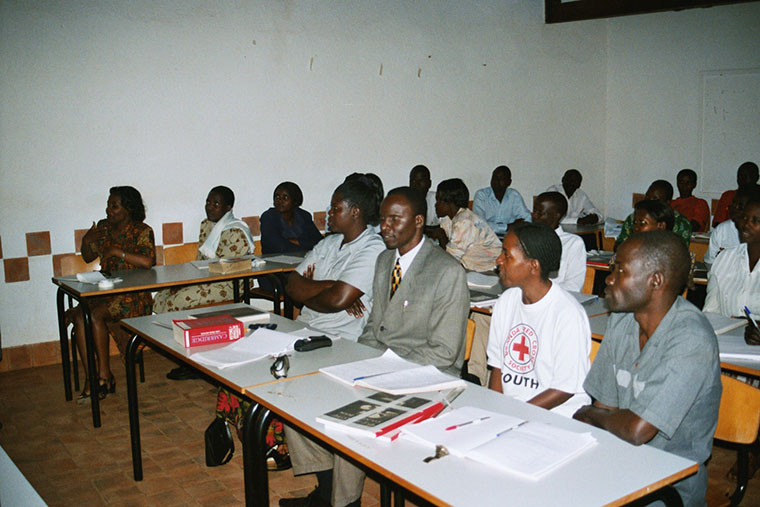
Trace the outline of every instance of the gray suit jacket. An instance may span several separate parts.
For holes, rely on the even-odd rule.
[[[390,299],[390,284],[392,271],[395,264],[395,249],[381,252],[376,264],[373,288],[373,307],[359,342],[381,349],[390,348],[401,357],[423,365],[431,364],[448,373],[459,375],[464,356],[466,325],[470,303],[465,271],[455,259],[425,237],[424,243],[402,280],[394,296]]]

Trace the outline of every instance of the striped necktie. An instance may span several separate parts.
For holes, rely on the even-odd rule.
[[[402,275],[400,263],[398,258],[397,258],[394,269],[392,273],[391,286],[390,297],[392,298],[398,287],[401,281],[401,275]]]

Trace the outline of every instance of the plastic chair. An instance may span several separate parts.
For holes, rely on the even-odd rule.
[[[731,494],[716,492],[717,487],[713,484],[708,484],[708,493],[709,505],[739,505],[746,491],[748,481],[749,459],[750,449],[757,439],[760,426],[760,390],[754,387],[727,375],[721,375],[723,390],[721,399],[717,426],[714,436],[717,444],[737,449],[737,486]]]
[[[476,376],[469,373],[467,368],[469,359],[470,357],[476,329],[476,322],[472,319],[468,319],[467,321],[465,343],[465,351],[464,360],[461,371],[461,378],[470,382],[480,385],[480,379]]]
[[[602,342],[592,338],[591,341],[591,345],[589,357],[591,365],[593,362],[601,344],[601,343]]]

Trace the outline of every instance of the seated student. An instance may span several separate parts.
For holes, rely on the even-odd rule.
[[[704,258],[704,262],[711,265],[721,251],[738,246],[740,242],[737,225],[743,213],[749,194],[753,192],[750,188],[740,188],[736,193],[729,209],[730,219],[721,223],[714,228],[710,236],[709,246]]]
[[[565,215],[567,208],[567,200],[560,192],[545,192],[538,195],[534,202],[534,209],[532,215],[533,222],[546,225],[555,231],[562,244],[561,258],[558,273],[549,279],[568,291],[580,292],[584,284],[586,271],[586,252],[583,240],[577,235],[565,232],[560,225],[561,221]]]
[[[232,209],[235,201],[234,191],[225,186],[218,186],[211,189],[206,199],[205,206],[206,218],[201,222],[198,243],[197,260],[214,259],[239,256],[253,253],[254,241],[248,226],[245,222],[234,217]],[[183,310],[213,303],[232,302],[233,296],[232,281],[187,286],[174,289],[164,289],[157,292],[153,307],[155,314]]]
[[[673,188],[671,184],[664,180],[656,180],[649,187],[645,195],[645,200],[658,200],[663,202],[669,206],[673,196]],[[691,236],[691,225],[688,219],[675,210],[674,212],[674,219],[673,232],[683,240],[688,248]],[[614,245],[615,251],[633,232],[633,222],[634,216],[632,212],[625,220],[622,225],[621,233],[616,240]]]
[[[760,316],[760,269],[757,265],[760,258],[760,193],[753,191],[747,193],[746,204],[737,221],[737,226],[741,245],[722,251],[717,257],[708,274],[707,294],[703,311],[719,313],[728,316],[743,316],[745,305],[754,314]]]
[[[439,242],[440,246],[461,263],[465,269],[482,272],[494,270],[499,253],[501,242],[485,220],[468,209],[469,191],[461,179],[446,179],[437,186],[435,211],[440,220],[440,232],[430,236]]]
[[[583,389],[583,381],[588,371],[591,334],[587,315],[575,298],[549,279],[549,272],[558,270],[562,248],[561,242],[555,233],[543,224],[525,224],[511,227],[504,239],[502,252],[498,260],[502,282],[509,287],[499,298],[494,307],[488,343],[488,365],[493,367],[488,388],[569,417],[579,408],[590,401]]]
[[[371,226],[375,232],[379,234],[379,220],[378,216],[379,204],[382,200],[384,196],[384,191],[381,179],[375,173],[361,173],[355,172],[350,174],[344,179],[344,183],[351,181],[360,181],[368,185],[373,190],[377,204],[376,209],[370,211],[372,213],[365,217],[367,224]],[[328,222],[325,229],[327,233],[332,232]],[[330,205],[327,210],[328,216],[331,207]]]
[[[710,212],[708,204],[705,200],[692,195],[697,183],[697,173],[690,169],[682,169],[677,176],[677,187],[679,191],[679,197],[670,203],[671,207],[686,217],[691,223],[693,232],[703,232],[708,230],[709,226]]]
[[[496,234],[502,236],[506,233],[508,226],[517,221],[530,220],[530,213],[518,191],[509,187],[512,182],[511,170],[506,166],[500,166],[495,168],[492,174],[490,187],[480,189],[475,193],[472,211],[485,219]]]
[[[261,234],[261,248],[263,254],[294,252],[308,250],[312,248],[323,238],[313,221],[310,213],[300,208],[303,202],[303,195],[299,186],[292,182],[287,181],[279,184],[275,189],[273,195],[273,206],[263,213],[260,218]]]
[[[603,215],[592,202],[585,192],[580,189],[582,181],[582,174],[576,169],[570,169],[564,174],[560,185],[554,185],[548,188],[546,192],[558,192],[562,194],[568,202],[567,206],[568,210],[561,223],[568,224],[589,225],[596,224],[604,219]]]
[[[439,220],[435,210],[435,201],[436,191],[430,191],[431,184],[431,177],[429,169],[423,165],[416,165],[411,170],[409,174],[409,187],[421,192],[426,198],[427,208],[426,221],[425,225],[430,228],[439,226]]]
[[[737,171],[737,190],[728,190],[721,195],[713,219],[713,228],[730,218],[729,207],[738,189],[745,188],[756,188],[760,175],[757,164],[748,161],[740,165]]]
[[[698,473],[674,484],[685,506],[704,505],[707,482],[705,463],[711,452],[713,435],[716,427],[721,394],[720,368],[717,339],[709,322],[697,308],[680,296],[688,276],[688,249],[671,231],[652,231],[633,235],[618,250],[612,271],[606,280],[607,299],[612,310],[601,346],[584,384],[586,391],[595,401],[577,411],[574,418],[604,429],[634,445],[648,444],[699,463]]]
[[[400,187],[389,192],[381,207],[381,227],[383,240],[388,249],[381,253],[376,264],[373,287],[373,307],[359,342],[381,349],[389,348],[402,357],[420,364],[431,364],[444,371],[457,374],[463,361],[466,322],[469,305],[469,294],[464,269],[452,258],[423,236],[426,207],[424,196],[410,187]],[[338,507],[359,505],[363,487],[364,473],[346,460],[334,455],[309,439],[288,429],[287,434],[295,474],[317,472],[318,486],[307,498],[280,499],[280,506],[333,505]]]
[[[297,319],[325,332],[335,334],[345,339],[356,341],[363,328],[372,305],[372,279],[377,256],[384,248],[383,242],[367,222],[367,217],[377,217],[377,192],[370,182],[363,176],[341,184],[333,194],[328,218],[331,234],[317,244],[289,277],[286,291],[293,300],[304,305]],[[353,310],[355,303],[368,311]]]

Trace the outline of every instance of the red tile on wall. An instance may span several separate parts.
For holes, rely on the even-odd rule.
[[[183,227],[181,222],[177,222],[173,223],[166,223],[162,224],[162,241],[164,245],[175,244],[179,244],[183,243]]]
[[[242,217],[241,219],[248,225],[251,232],[252,236],[260,236],[260,222],[258,216],[252,216],[250,217]]]
[[[81,251],[81,245],[83,236],[87,233],[88,229],[78,229],[74,231],[74,242],[75,252],[78,252],[77,253]]]
[[[10,283],[30,280],[29,273],[28,257],[22,257],[20,258],[9,258],[3,260],[4,267],[5,281],[6,283]]]
[[[322,211],[313,213],[313,219],[316,226],[318,230],[323,231],[326,229],[326,212]]]
[[[51,254],[50,231],[41,231],[39,232],[26,233],[26,237],[27,255],[30,256],[47,255]]]

